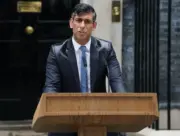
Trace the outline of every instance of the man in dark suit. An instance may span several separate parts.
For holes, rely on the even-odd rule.
[[[116,55],[111,42],[95,38],[96,37],[91,36],[92,31],[96,28],[96,13],[94,9],[89,4],[80,4],[76,5],[73,11],[71,18],[69,22],[70,28],[72,28],[73,33],[72,37],[59,44],[55,44],[51,47],[47,61],[46,74],[46,80],[45,85],[44,92],[79,92],[88,93],[103,92],[107,92],[106,87],[106,75],[108,77],[112,92],[125,92],[125,91],[121,74],[120,66],[116,57]],[[75,133],[68,134],[64,133],[59,134],[55,133],[49,133],[49,136],[77,136],[77,134]],[[116,133],[108,133],[108,135],[115,136],[119,135]]]

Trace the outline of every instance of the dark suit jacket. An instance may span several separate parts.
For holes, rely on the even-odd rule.
[[[44,92],[80,92],[80,82],[78,73],[78,69],[76,60],[75,51],[72,42],[72,38],[70,38],[60,44],[56,44],[51,47],[47,61],[46,72],[46,80],[44,90]],[[98,39],[94,37],[91,37],[90,56],[90,67],[91,91],[92,93],[97,92],[106,92],[106,88],[105,77],[109,75],[109,82],[113,93],[114,92],[125,92],[121,75],[121,72],[119,64],[117,60],[116,55],[111,43],[107,41]],[[58,134],[60,135],[54,135],[56,136],[71,136],[68,134]],[[54,136],[52,133],[51,136]]]

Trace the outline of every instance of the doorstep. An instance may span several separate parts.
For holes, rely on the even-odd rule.
[[[32,121],[30,120],[27,120],[23,121],[0,121],[0,136],[47,136],[47,134],[45,133],[38,133],[34,132],[31,128],[31,125]]]

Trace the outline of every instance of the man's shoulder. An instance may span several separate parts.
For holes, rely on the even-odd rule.
[[[95,37],[91,37],[94,38],[96,40],[98,48],[101,50],[110,50],[112,47],[112,42],[107,40]]]
[[[52,49],[50,49],[51,51],[52,52],[57,55],[61,54],[59,55],[65,57],[67,56],[67,51],[68,45],[71,41],[71,38],[64,40],[60,42],[52,44],[50,48]]]
[[[62,42],[55,43],[50,46],[55,49],[59,49],[64,48],[67,44],[67,43],[70,39],[71,38],[60,41]]]
[[[94,37],[96,40],[102,44],[109,45],[107,44],[111,44],[113,43],[107,40],[95,37]]]

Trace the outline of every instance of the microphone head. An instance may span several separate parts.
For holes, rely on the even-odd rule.
[[[87,62],[85,58],[83,56],[83,63],[84,67],[87,67]]]

